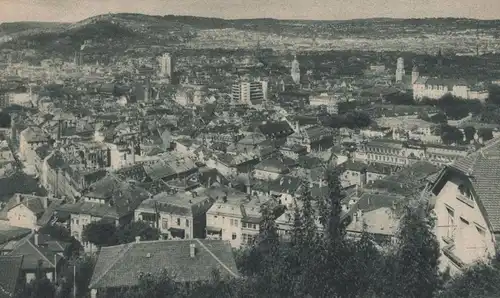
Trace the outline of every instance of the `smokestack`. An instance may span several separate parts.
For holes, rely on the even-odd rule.
[[[193,258],[195,257],[196,253],[196,245],[193,243],[191,243],[190,246],[190,257]]]
[[[140,238],[140,236],[136,236],[135,239],[135,243],[139,243],[140,241],[141,236]]]

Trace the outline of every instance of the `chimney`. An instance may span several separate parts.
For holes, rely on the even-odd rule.
[[[190,246],[190,257],[193,258],[195,257],[196,253],[196,245],[193,243],[191,243]]]
[[[141,236],[140,238],[140,236],[136,236],[135,239],[135,243],[139,243],[140,241]]]
[[[37,246],[39,245],[39,237],[38,232],[35,232],[34,237],[34,245]]]

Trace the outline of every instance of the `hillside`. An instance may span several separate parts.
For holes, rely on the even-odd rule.
[[[163,47],[218,48],[239,48],[252,47],[259,43],[265,47],[280,49],[353,49],[382,50],[401,50],[406,47],[417,50],[428,51],[443,47],[467,50],[477,42],[476,33],[487,39],[497,40],[500,35],[500,21],[447,18],[423,19],[390,19],[384,18],[341,21],[282,20],[272,19],[240,19],[232,20],[187,16],[152,16],[139,14],[124,13],[95,16],[73,24],[47,23],[5,23],[0,25],[0,48],[17,49],[31,48],[43,52],[69,53],[81,47],[82,43],[87,43],[96,51],[106,51],[120,52],[132,47],[145,47],[158,46]]]

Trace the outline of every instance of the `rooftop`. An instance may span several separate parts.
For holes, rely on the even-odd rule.
[[[184,240],[146,241],[102,248],[99,255],[90,284],[89,288],[128,287],[138,285],[140,274],[157,274],[164,270],[176,281],[181,282],[204,281],[210,279],[214,270],[219,270],[223,277],[238,277],[239,275],[229,242],[220,240],[210,240],[190,239]],[[190,248],[194,246],[194,256],[190,256]]]

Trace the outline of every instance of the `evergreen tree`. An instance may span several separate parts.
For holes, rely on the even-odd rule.
[[[393,291],[389,295],[393,297],[432,297],[440,285],[440,278],[438,269],[440,252],[439,245],[435,235],[432,230],[434,223],[430,217],[427,206],[424,202],[413,200],[405,209],[404,215],[401,219],[397,239],[397,247],[394,257],[394,267],[392,279],[394,283],[391,287]]]
[[[435,296],[441,298],[456,298],[464,297],[487,298],[500,297],[500,269],[496,264],[479,263],[468,268],[462,273],[452,278],[446,285],[443,291]]]

